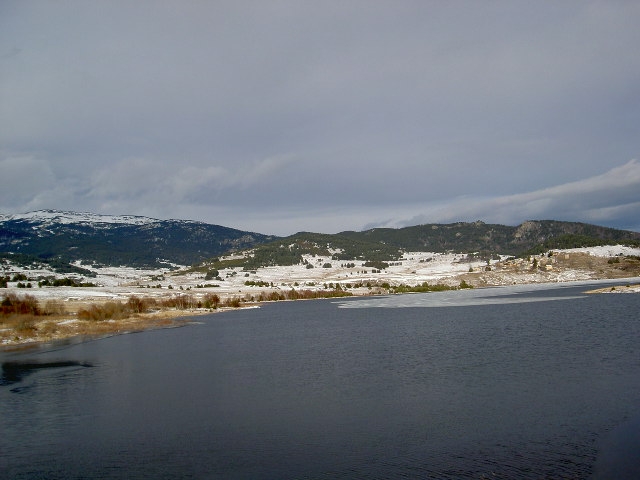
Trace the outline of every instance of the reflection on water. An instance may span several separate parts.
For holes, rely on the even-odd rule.
[[[82,363],[77,361],[62,361],[44,362],[6,362],[2,364],[2,374],[0,377],[0,386],[9,385],[19,382],[27,375],[36,371],[44,369],[55,369],[67,367],[90,367],[91,365],[86,363]]]
[[[562,479],[589,478],[598,464],[601,473],[631,437],[624,433],[608,446],[604,440],[640,409],[639,295],[583,295],[580,287],[552,289],[497,289],[339,301],[314,301],[267,305],[260,309],[199,317],[204,323],[176,330],[148,332],[65,346],[58,350],[5,355],[0,393],[0,469],[9,478],[305,478]],[[375,305],[412,308],[368,308]]]

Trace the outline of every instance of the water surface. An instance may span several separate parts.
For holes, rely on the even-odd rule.
[[[519,287],[342,300],[276,303],[257,310],[237,311],[197,318],[202,323],[179,329],[152,331],[18,354],[4,354],[0,398],[0,469],[10,478],[210,478],[214,479],[307,478],[426,478],[441,479],[520,478],[600,478],[617,465],[626,472],[618,455],[628,458],[634,452],[623,452],[635,432],[633,420],[640,412],[639,295],[583,295],[584,286],[535,289]]]

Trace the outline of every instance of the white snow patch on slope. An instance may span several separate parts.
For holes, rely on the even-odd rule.
[[[585,253],[597,257],[605,257],[603,258],[618,256],[640,256],[640,248],[621,245],[608,245],[603,246],[587,247],[560,250],[563,253]]]
[[[88,223],[93,224],[116,224],[145,225],[159,222],[159,220],[146,217],[129,215],[103,215],[88,213],[69,212],[53,210],[39,210],[22,214],[0,215],[0,221],[21,220],[33,222],[41,222],[46,225],[58,224]]]

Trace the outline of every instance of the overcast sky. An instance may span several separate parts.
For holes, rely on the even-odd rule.
[[[197,220],[268,234],[287,235],[302,230],[329,233],[374,227],[477,220],[515,225],[529,219],[573,220],[640,231],[640,1],[532,1],[325,0],[321,1],[1,0],[0,15],[0,213],[9,214],[47,208]]]

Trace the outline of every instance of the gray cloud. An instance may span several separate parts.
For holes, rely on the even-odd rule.
[[[520,197],[601,176],[638,156],[640,113],[639,5],[634,2],[569,1],[540,4],[521,2],[302,2],[96,1],[25,2],[7,0],[0,9],[0,168],[17,176],[14,158],[28,159],[20,171],[42,170],[43,174],[14,194],[9,186],[0,196],[0,208],[5,214],[35,208],[66,208],[196,219],[271,233],[291,233],[297,230],[336,231],[389,221],[396,224],[409,217],[462,219],[471,214],[464,199],[516,199],[494,207],[511,223],[544,214],[573,215],[572,219],[628,226],[624,210],[640,200],[636,192],[604,203],[598,191],[568,207],[545,210],[546,198]]]
[[[46,161],[30,156],[6,156],[0,160],[0,176],[2,183],[2,188],[0,191],[0,204],[12,206],[22,206],[30,202],[42,192],[51,189],[55,183],[55,179],[50,167]]]
[[[446,222],[479,219],[493,223],[516,224],[528,219],[541,219],[580,220],[594,223],[605,224],[617,223],[625,228],[638,229],[640,225],[637,215],[640,200],[637,195],[640,190],[640,163],[635,159],[623,165],[614,168],[600,175],[539,190],[505,196],[483,197],[469,197],[454,199],[446,204],[430,208],[428,213],[419,214],[398,223],[403,226],[432,222]]]

